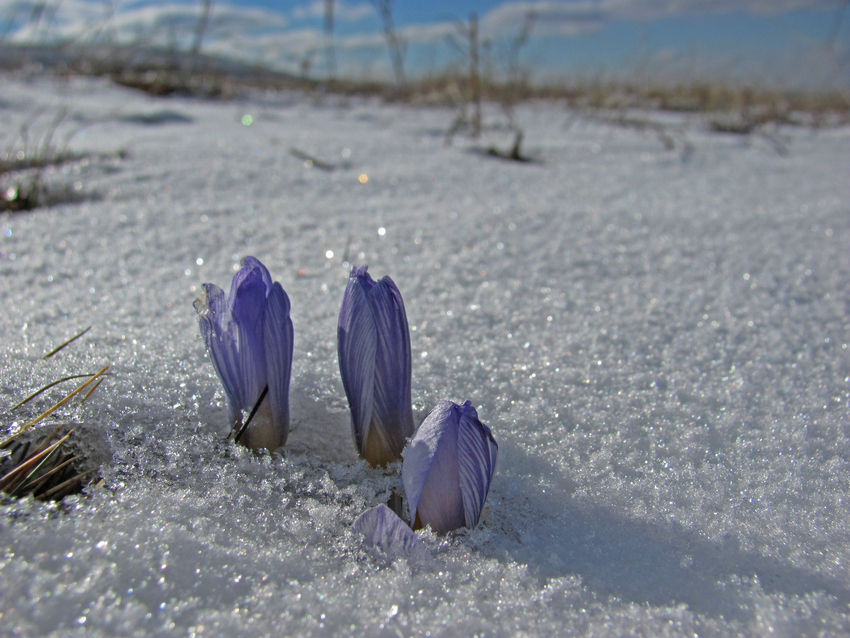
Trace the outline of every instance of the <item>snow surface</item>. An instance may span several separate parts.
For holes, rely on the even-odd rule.
[[[110,365],[113,373],[85,404],[58,413],[104,456],[103,485],[58,506],[7,500],[0,505],[0,634],[29,636],[408,636],[833,635],[850,633],[850,417],[850,163],[850,129],[780,128],[787,154],[766,138],[711,134],[697,116],[659,116],[676,135],[677,148],[666,151],[654,133],[602,123],[551,104],[526,105],[518,112],[527,151],[542,163],[519,164],[481,156],[466,139],[443,145],[452,112],[292,94],[262,95],[226,102],[150,98],[100,81],[3,78],[0,131],[7,146],[27,119],[33,139],[62,107],[69,109],[55,137],[89,156],[46,173],[49,183],[69,186],[82,201],[0,218],[2,405],[7,408],[49,380]],[[418,420],[440,399],[471,400],[501,446],[486,518],[476,529],[444,537],[418,532],[434,560],[421,567],[365,548],[351,523],[363,510],[386,501],[399,480],[356,460],[336,358],[335,328],[349,261],[394,279],[405,298],[412,333],[414,410]],[[282,457],[261,457],[222,439],[226,412],[220,384],[205,353],[192,304],[203,281],[227,287],[241,256],[259,257],[291,296],[295,336],[292,391],[293,431]],[[3,418],[19,425],[62,396],[59,388]],[[307,167],[288,151],[293,147],[338,166],[333,172]],[[39,357],[89,324],[93,330],[48,361]],[[509,133],[496,131],[481,143],[510,147]],[[493,108],[487,121],[505,121]]]

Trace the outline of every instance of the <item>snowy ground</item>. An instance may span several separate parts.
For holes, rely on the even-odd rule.
[[[850,633],[850,180],[850,129],[783,128],[784,156],[771,141],[707,133],[699,118],[665,116],[678,147],[667,151],[653,133],[590,121],[555,105],[530,105],[519,111],[527,151],[542,163],[518,164],[473,154],[467,142],[443,145],[451,112],[283,94],[229,102],[157,100],[98,81],[2,80],[0,132],[8,145],[23,121],[45,109],[29,127],[35,137],[61,106],[69,109],[56,138],[74,133],[70,148],[89,156],[46,174],[52,184],[68,184],[83,201],[0,218],[0,369],[0,401],[5,409],[53,378],[111,365],[113,374],[84,405],[61,411],[59,419],[80,424],[79,439],[103,458],[104,485],[55,507],[25,500],[0,504],[0,633],[5,635],[270,636],[834,635]],[[421,533],[435,560],[421,568],[365,550],[350,523],[365,509],[386,500],[397,479],[356,461],[336,358],[336,318],[347,276],[348,260],[394,279],[404,296],[412,331],[414,411],[419,419],[440,399],[471,400],[501,446],[488,521],[446,539]],[[225,286],[245,254],[259,257],[291,296],[295,337],[292,390],[293,432],[281,458],[257,457],[223,439],[223,395],[199,335],[192,303],[204,281]],[[4,417],[3,425],[23,422],[62,396],[60,389]],[[289,152],[292,147],[338,165],[334,172],[307,167]],[[89,324],[92,331],[47,362],[40,356]],[[510,146],[504,131],[484,141]]]

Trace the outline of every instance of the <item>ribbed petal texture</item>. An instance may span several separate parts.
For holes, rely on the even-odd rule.
[[[415,563],[421,563],[427,561],[430,557],[428,550],[409,527],[390,509],[385,505],[379,505],[362,513],[354,522],[354,529],[363,535],[367,544],[377,547],[391,557],[402,556]]]
[[[411,401],[411,359],[408,323],[401,295],[391,278],[385,277],[376,282],[371,279],[365,267],[354,267],[343,298],[338,325],[338,350],[340,370],[351,413],[351,422],[354,441],[360,455],[374,466],[382,466],[400,459],[407,438],[411,436],[414,428]]]
[[[200,330],[214,366],[227,395],[231,428],[242,424],[242,412],[251,410],[267,385],[270,390],[258,414],[271,414],[270,418],[258,418],[250,426],[241,440],[250,447],[274,449],[285,443],[289,428],[289,389],[293,344],[293,330],[289,312],[291,303],[279,283],[273,283],[266,267],[254,257],[246,257],[232,281],[229,297],[225,300],[224,291],[212,284],[204,284],[204,294],[196,300],[194,306],[198,314]]]
[[[479,421],[475,410],[469,401],[460,406],[449,401],[442,401],[428,415],[404,451],[402,478],[410,514],[415,528],[430,525],[435,532],[443,534],[461,527],[474,527],[478,521],[494,475],[498,447],[488,427]]]

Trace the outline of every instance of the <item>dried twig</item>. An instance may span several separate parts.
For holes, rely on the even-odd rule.
[[[239,439],[245,431],[257,412],[261,404],[265,398],[267,394],[268,390],[268,384],[262,392],[245,422],[241,427],[235,437],[234,441],[238,443]]]
[[[303,160],[308,167],[313,167],[324,170],[331,171],[335,169],[336,165],[332,164],[298,149],[293,147],[294,148],[290,148],[290,154],[299,159]]]

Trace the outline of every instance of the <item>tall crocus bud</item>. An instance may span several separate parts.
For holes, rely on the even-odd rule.
[[[204,292],[194,303],[199,319],[200,330],[216,371],[223,384],[228,401],[230,425],[235,429],[241,429],[243,412],[253,410],[265,392],[253,419],[240,441],[253,450],[266,448],[272,451],[285,444],[289,430],[289,391],[293,345],[293,328],[290,316],[290,302],[280,283],[273,282],[266,267],[254,257],[245,257],[241,263],[241,268],[233,278],[228,299],[221,289],[213,284],[203,284]]]
[[[338,326],[338,351],[341,376],[350,408],[352,430],[358,453],[373,466],[382,466],[400,459],[407,438],[413,434],[414,427],[411,400],[411,358],[409,332],[402,296],[389,276],[373,282],[365,267],[352,269],[342,303]]]
[[[461,405],[445,400],[439,403],[425,419],[404,451],[402,478],[413,528],[418,529],[429,524],[436,533],[443,534],[461,527],[473,528],[478,522],[483,505],[486,499],[495,469],[498,447],[488,427],[478,420],[477,412],[468,401]]]

